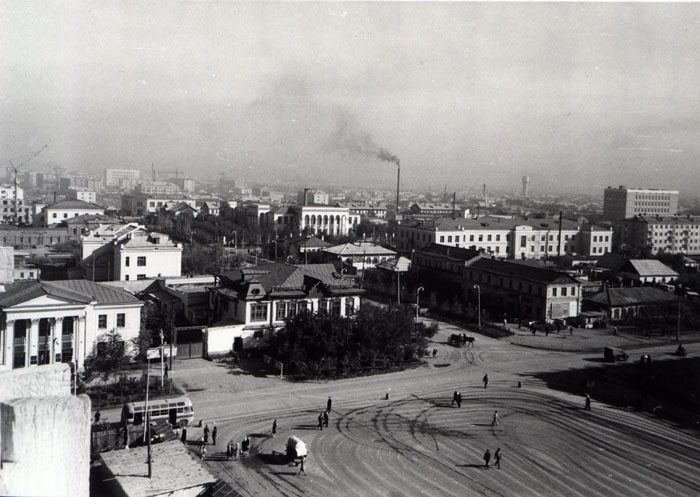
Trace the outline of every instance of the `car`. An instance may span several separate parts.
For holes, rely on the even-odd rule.
[[[604,357],[607,362],[625,361],[628,359],[628,355],[622,349],[613,347],[605,347],[604,352]]]

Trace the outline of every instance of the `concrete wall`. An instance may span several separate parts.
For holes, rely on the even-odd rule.
[[[246,330],[243,324],[216,327],[209,327],[206,332],[207,348],[208,354],[218,354],[227,353],[232,350],[234,338],[239,337],[246,338],[252,336],[255,330]]]
[[[91,403],[87,396],[70,396],[71,375],[69,365],[57,364],[0,373],[0,458],[2,465],[0,472],[0,495],[68,497],[89,497],[90,439]]]

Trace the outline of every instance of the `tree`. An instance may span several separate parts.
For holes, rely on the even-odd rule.
[[[118,332],[113,330],[103,334],[98,337],[97,351],[86,358],[84,366],[87,378],[96,373],[102,375],[104,380],[108,379],[110,375],[118,372],[129,360],[126,354],[125,345],[123,338]]]

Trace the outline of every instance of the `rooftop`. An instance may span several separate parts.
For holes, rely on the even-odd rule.
[[[5,291],[0,294],[0,307],[9,307],[45,295],[49,295],[68,302],[79,303],[83,304],[96,301],[100,304],[132,304],[141,303],[138,299],[125,291],[118,288],[114,288],[87,280],[58,280],[54,281],[29,281],[12,283],[4,286]]]

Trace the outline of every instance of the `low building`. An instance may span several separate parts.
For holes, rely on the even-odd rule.
[[[67,228],[61,227],[43,228],[4,226],[0,228],[0,245],[7,246],[11,246],[17,249],[28,249],[40,247],[45,247],[66,242],[79,239],[79,234],[73,237]]]
[[[409,212],[415,219],[424,219],[449,216],[460,218],[464,218],[469,216],[470,211],[459,206],[448,203],[413,203],[409,208]]]
[[[147,194],[139,192],[135,192],[131,194],[126,194],[121,196],[121,208],[124,213],[129,216],[142,216],[149,214],[157,213],[161,209],[169,205],[183,202],[196,210],[196,200],[186,195],[151,194]]]
[[[100,455],[102,463],[101,474],[100,495],[108,495],[114,497],[198,497],[209,494],[209,490],[217,483],[217,479],[200,461],[196,460],[183,443],[179,439],[155,444],[149,447],[144,446],[106,452]],[[149,468],[146,463],[149,449],[151,453],[151,472],[149,477]]]
[[[395,259],[398,254],[392,250],[373,243],[360,241],[361,242],[349,243],[324,248],[323,251],[341,260],[343,264],[352,266],[358,271],[363,271],[368,269],[372,269],[378,264],[386,261]]]
[[[118,331],[128,349],[131,339],[138,337],[140,327],[140,312],[143,302],[126,292],[85,280],[62,280],[58,281],[37,281],[17,282],[4,286],[4,292],[0,293],[0,371],[23,368],[33,368],[58,363],[75,363],[81,369],[87,356],[98,352],[98,345],[108,331]]]
[[[580,282],[566,273],[524,264],[487,258],[476,258],[465,267],[464,276],[467,289],[474,298],[480,297],[482,306],[490,310],[500,317],[502,315],[508,318],[531,319],[549,322],[576,317],[580,313],[582,293]]]
[[[104,208],[97,205],[79,200],[63,200],[63,201],[47,206],[42,209],[41,219],[45,227],[53,226],[74,217],[85,215],[104,215]]]
[[[282,326],[285,320],[303,311],[309,311],[317,314],[345,316],[354,314],[359,308],[364,290],[356,287],[353,279],[344,277],[336,271],[332,264],[295,265],[276,263],[269,263],[251,267],[239,269],[217,276],[217,286],[211,288],[210,308],[214,321],[225,321],[241,323],[248,328],[265,328]]]
[[[645,284],[666,283],[670,283],[676,280],[679,276],[677,272],[655,259],[630,259],[621,266],[618,271],[618,275],[622,278],[624,283],[636,286]]]
[[[597,310],[606,312],[608,322],[628,322],[638,318],[643,319],[662,319],[657,326],[664,326],[663,320],[675,317],[679,297],[660,289],[649,287],[639,287],[635,288],[609,288],[590,296],[584,297],[583,304],[587,310]]]

